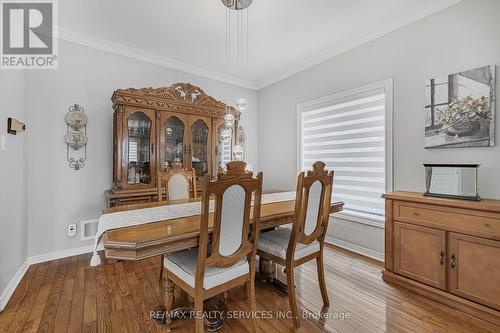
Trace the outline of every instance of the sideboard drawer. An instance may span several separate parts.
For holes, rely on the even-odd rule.
[[[393,208],[394,219],[403,222],[426,225],[450,231],[469,233],[476,233],[489,238],[500,240],[500,214],[487,212],[476,211],[438,206],[427,205],[400,201],[395,201]]]

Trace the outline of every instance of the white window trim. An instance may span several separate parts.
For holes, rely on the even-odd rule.
[[[394,178],[393,171],[394,170],[393,159],[393,79],[386,80],[370,84],[365,86],[344,91],[303,103],[297,104],[297,173],[301,172],[302,160],[302,119],[301,115],[303,112],[319,108],[325,104],[334,104],[339,103],[343,100],[347,100],[354,96],[365,93],[368,93],[373,90],[383,90],[385,93],[385,167],[386,165],[385,176],[386,182],[384,191],[389,192],[393,191]],[[378,224],[383,226],[383,222],[379,219],[362,216],[349,211],[334,214],[343,219],[349,220],[354,222],[363,223],[371,225]]]

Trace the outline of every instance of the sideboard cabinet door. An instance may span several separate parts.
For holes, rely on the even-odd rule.
[[[448,290],[452,293],[476,302],[486,305],[495,309],[500,310],[500,242],[471,236],[454,233],[449,233],[448,238],[448,252],[449,256],[448,269],[448,281],[449,285]]]
[[[398,222],[394,222],[394,272],[412,279],[443,290],[446,288],[445,253],[446,247],[446,232],[440,230],[429,228]]]

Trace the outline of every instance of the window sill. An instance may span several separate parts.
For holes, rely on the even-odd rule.
[[[385,217],[380,216],[380,217],[369,214],[352,211],[348,210],[343,211],[338,213],[332,214],[329,216],[332,217],[358,223],[367,225],[383,229],[384,227]]]

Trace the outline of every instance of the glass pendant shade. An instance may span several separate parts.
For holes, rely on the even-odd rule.
[[[238,161],[242,161],[243,159],[243,148],[240,146],[236,146],[233,148],[233,152],[234,160]]]
[[[234,115],[230,113],[227,113],[224,118],[225,124],[230,127],[231,126],[233,125],[234,121]]]
[[[245,111],[247,108],[247,100],[245,98],[241,98],[237,100],[237,104],[236,105],[238,109],[238,110],[243,111]]]
[[[224,129],[221,133],[220,135],[223,142],[227,142],[230,141],[232,135],[231,130],[227,129]]]

